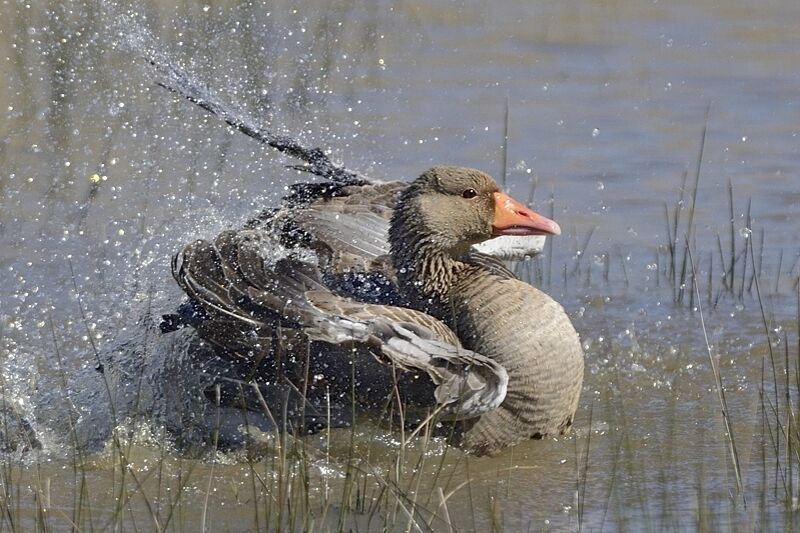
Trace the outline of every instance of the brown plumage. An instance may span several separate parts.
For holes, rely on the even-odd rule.
[[[480,171],[458,167],[434,167],[409,184],[298,184],[281,208],[266,211],[239,230],[222,233],[214,242],[195,241],[174,258],[173,274],[192,302],[172,323],[187,322],[227,357],[252,364],[260,379],[291,379],[313,401],[327,395],[353,399],[365,407],[378,407],[399,392],[404,402],[423,411],[433,409],[461,421],[456,438],[465,449],[478,454],[492,454],[523,439],[564,432],[571,425],[582,385],[583,355],[578,337],[562,307],[543,293],[516,278],[500,261],[475,251],[471,246],[499,235],[537,235],[559,233],[558,226],[501,194],[493,179]]]

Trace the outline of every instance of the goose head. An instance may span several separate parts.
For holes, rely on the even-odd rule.
[[[561,230],[555,222],[533,211],[500,190],[494,179],[486,173],[471,168],[448,166],[437,166],[428,170],[410,184],[400,195],[390,223],[389,238],[393,263],[401,278],[408,272],[414,281],[428,284],[426,278],[443,278],[442,270],[447,270],[447,258],[457,260],[465,254],[470,246],[501,236],[516,236],[520,237],[558,235]],[[441,290],[443,282],[437,284]]]
[[[459,257],[472,245],[500,236],[535,236],[558,235],[561,230],[555,222],[533,211],[500,190],[494,179],[486,173],[471,168],[448,166],[438,166],[428,170],[410,184],[400,197],[390,227],[390,241],[397,252],[406,251],[401,246],[414,245],[409,240],[422,241],[426,248],[444,252],[455,258]]]

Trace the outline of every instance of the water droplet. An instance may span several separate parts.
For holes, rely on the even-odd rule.
[[[600,132],[601,131],[597,128],[594,128],[592,131],[592,137],[595,138],[599,136]]]

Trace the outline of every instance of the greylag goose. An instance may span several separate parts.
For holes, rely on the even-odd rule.
[[[563,308],[544,293],[516,278],[498,259],[477,250],[472,246],[502,236],[539,236],[560,234],[558,225],[503,194],[490,176],[472,168],[434,166],[408,185],[347,180],[295,185],[281,207],[265,211],[238,230],[224,232],[212,242],[198,240],[186,246],[173,260],[173,276],[190,298],[177,315],[165,315],[165,331],[187,324],[228,359],[251,365],[252,375],[265,384],[288,380],[311,403],[322,404],[332,398],[351,400],[366,408],[385,406],[399,396],[410,412],[433,412],[458,422],[454,440],[473,454],[493,454],[524,439],[566,432],[572,424],[583,381],[583,355],[579,338]]]

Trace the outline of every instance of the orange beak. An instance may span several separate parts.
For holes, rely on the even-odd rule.
[[[495,203],[494,220],[492,227],[492,236],[510,235],[521,236],[544,235],[560,235],[561,229],[557,223],[533,211],[503,192],[497,192],[493,193]]]

